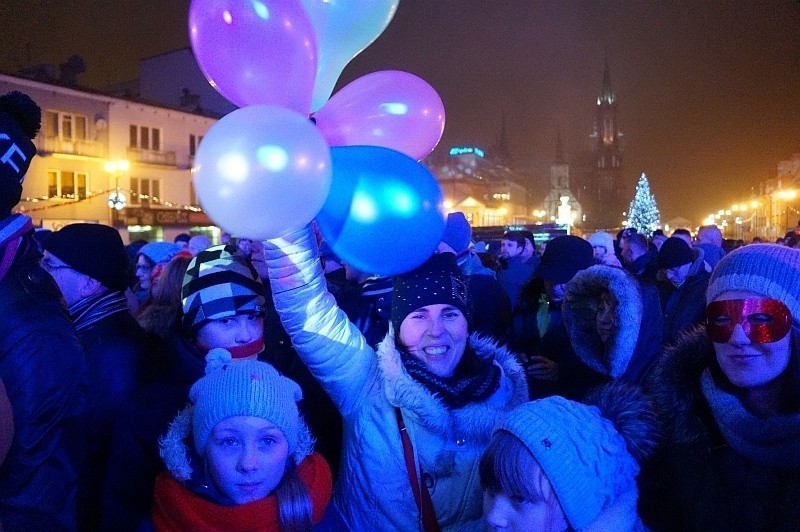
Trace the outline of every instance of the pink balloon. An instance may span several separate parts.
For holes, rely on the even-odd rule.
[[[259,104],[266,104],[284,107],[309,115],[317,65],[317,50],[313,27],[302,5],[296,0],[192,0],[189,13],[189,28],[191,45],[199,66],[210,83],[228,100],[240,107]]]
[[[330,146],[347,146],[364,145],[384,147],[406,154],[416,160],[421,160],[435,148],[444,133],[445,113],[441,98],[429,84],[415,75],[401,71],[379,71],[360,77],[338,91],[314,116],[317,124]]]

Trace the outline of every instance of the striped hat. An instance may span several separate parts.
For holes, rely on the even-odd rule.
[[[748,291],[783,302],[790,310],[795,326],[800,326],[800,250],[772,244],[752,244],[737,249],[724,256],[717,264],[712,273],[706,294],[706,302],[710,303],[727,291]]]
[[[202,251],[190,262],[184,278],[181,291],[183,315],[182,320],[184,327],[191,331],[196,332],[209,321],[244,314],[264,314],[265,310],[264,288],[257,273],[248,259],[239,253],[232,246],[218,245]]]

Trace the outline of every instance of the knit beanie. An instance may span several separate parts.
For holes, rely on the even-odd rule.
[[[595,264],[592,245],[582,238],[574,235],[562,235],[554,238],[546,244],[545,250],[533,276],[558,284],[562,284],[571,280],[577,272],[587,268]]]
[[[448,215],[446,222],[445,229],[441,241],[452,247],[456,254],[459,255],[467,249],[470,244],[472,229],[463,212],[453,212]]]
[[[264,288],[257,273],[248,259],[240,254],[232,246],[218,245],[202,251],[190,261],[184,278],[181,291],[183,315],[182,320],[184,327],[195,332],[206,323],[210,321],[242,314],[264,314],[266,301],[264,294]]]
[[[20,200],[22,192],[22,184],[32,159],[36,154],[36,148],[31,139],[35,138],[40,128],[41,122],[41,108],[27,95],[17,91],[12,91],[0,97],[0,219],[7,217]]]
[[[181,250],[180,246],[174,243],[164,242],[149,242],[140,248],[139,254],[144,255],[156,265],[161,264],[166,264]]]
[[[517,437],[533,455],[550,482],[572,528],[579,530],[588,526],[622,494],[636,487],[635,478],[639,471],[639,465],[627,449],[626,442],[608,419],[602,417],[599,409],[556,396],[521,404],[503,417],[493,432],[506,431]]]
[[[660,249],[657,256],[658,265],[662,269],[669,269],[685,265],[694,261],[694,255],[690,246],[684,240],[679,237],[670,237],[665,240]]]
[[[612,255],[615,253],[613,240],[613,236],[606,232],[596,232],[588,237],[588,242],[593,246],[599,246],[605,248],[607,254]]]
[[[123,291],[127,289],[130,277],[130,265],[124,244],[117,230],[109,226],[91,223],[78,223],[68,225],[56,232],[52,233],[45,238],[42,244],[43,249],[51,253],[73,269],[98,281],[113,291]]]
[[[252,416],[267,420],[279,428],[286,438],[289,445],[289,453],[294,456],[296,464],[311,453],[313,442],[307,427],[299,414],[297,402],[303,398],[299,385],[290,379],[281,375],[274,367],[265,362],[250,360],[233,362],[230,353],[224,349],[213,349],[207,356],[206,375],[198,380],[191,388],[189,398],[192,405],[192,433],[196,450],[202,454],[205,450],[212,431],[217,424],[226,419],[236,416]]]
[[[469,309],[467,287],[456,263],[455,256],[451,253],[437,253],[420,266],[410,272],[397,276],[393,280],[391,322],[395,332],[399,333],[401,323],[409,314],[422,307],[434,304],[448,304],[458,308],[469,320]]]
[[[748,291],[783,302],[790,310],[794,326],[800,326],[800,250],[772,244],[752,244],[737,249],[724,256],[717,264],[712,272],[706,294],[707,303],[714,301],[725,291]]]

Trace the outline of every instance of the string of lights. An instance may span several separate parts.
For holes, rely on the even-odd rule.
[[[143,202],[147,202],[165,207],[174,208],[195,212],[203,212],[202,207],[191,205],[185,205],[163,200],[158,197],[140,194],[132,190],[119,189],[115,187],[110,189],[92,192],[83,197],[72,194],[58,196],[40,197],[23,197],[20,202],[34,203],[47,202],[53,202],[55,203],[29,208],[21,207],[19,212],[34,212],[70,206],[92,200],[97,197],[120,191],[127,193],[129,197],[138,199],[138,202],[130,204],[129,207],[138,207],[138,203]]]

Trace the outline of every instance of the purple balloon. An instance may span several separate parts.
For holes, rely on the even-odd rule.
[[[385,147],[405,154],[416,160],[421,160],[435,148],[444,133],[445,113],[441,98],[429,84],[415,75],[401,71],[379,71],[360,77],[338,91],[313,117],[331,147],[365,145]]]
[[[196,59],[206,78],[225,98],[240,107],[263,104],[285,107],[306,115],[310,112],[317,62],[317,50],[313,27],[302,5],[296,0],[192,0],[189,13],[189,29],[191,45]]]

